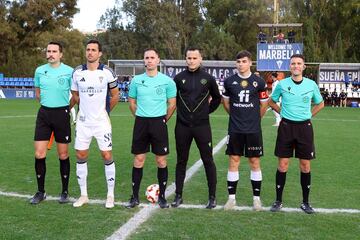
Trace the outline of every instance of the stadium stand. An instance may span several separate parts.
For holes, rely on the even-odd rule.
[[[6,77],[2,77],[4,78],[0,78],[0,87],[5,88],[33,88],[34,86],[34,79],[32,78]]]

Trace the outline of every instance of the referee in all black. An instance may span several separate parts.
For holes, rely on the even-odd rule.
[[[209,200],[206,208],[211,209],[216,207],[216,198],[215,198],[217,178],[216,173],[216,168],[212,154],[212,137],[209,119],[209,114],[215,111],[221,102],[221,97],[215,79],[201,68],[202,57],[200,48],[188,48],[186,52],[186,59],[187,69],[176,75],[174,79],[177,89],[177,117],[175,131],[176,146],[177,154],[176,177],[176,195],[171,207],[177,207],[183,202],[182,195],[183,188],[186,171],[186,167],[189,155],[189,150],[193,139],[195,139],[202,160],[205,168],[209,191]]]

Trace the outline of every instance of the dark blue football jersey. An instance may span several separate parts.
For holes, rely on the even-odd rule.
[[[229,99],[230,109],[230,114],[228,129],[228,133],[256,133],[261,131],[260,101],[267,101],[268,97],[266,90],[266,85],[265,81],[261,78],[253,74],[251,74],[249,78],[245,79],[241,78],[238,74],[235,74],[226,79],[224,83],[224,90],[223,97]]]

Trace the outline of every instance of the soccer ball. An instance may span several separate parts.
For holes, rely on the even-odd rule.
[[[145,193],[146,197],[147,200],[152,203],[156,203],[158,201],[159,191],[159,185],[157,184],[153,184],[148,186]]]

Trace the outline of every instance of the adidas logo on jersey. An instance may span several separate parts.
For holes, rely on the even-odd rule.
[[[234,85],[238,85],[238,82],[235,81],[231,84]]]
[[[79,82],[85,82],[85,79],[83,78],[79,80],[81,81]]]

